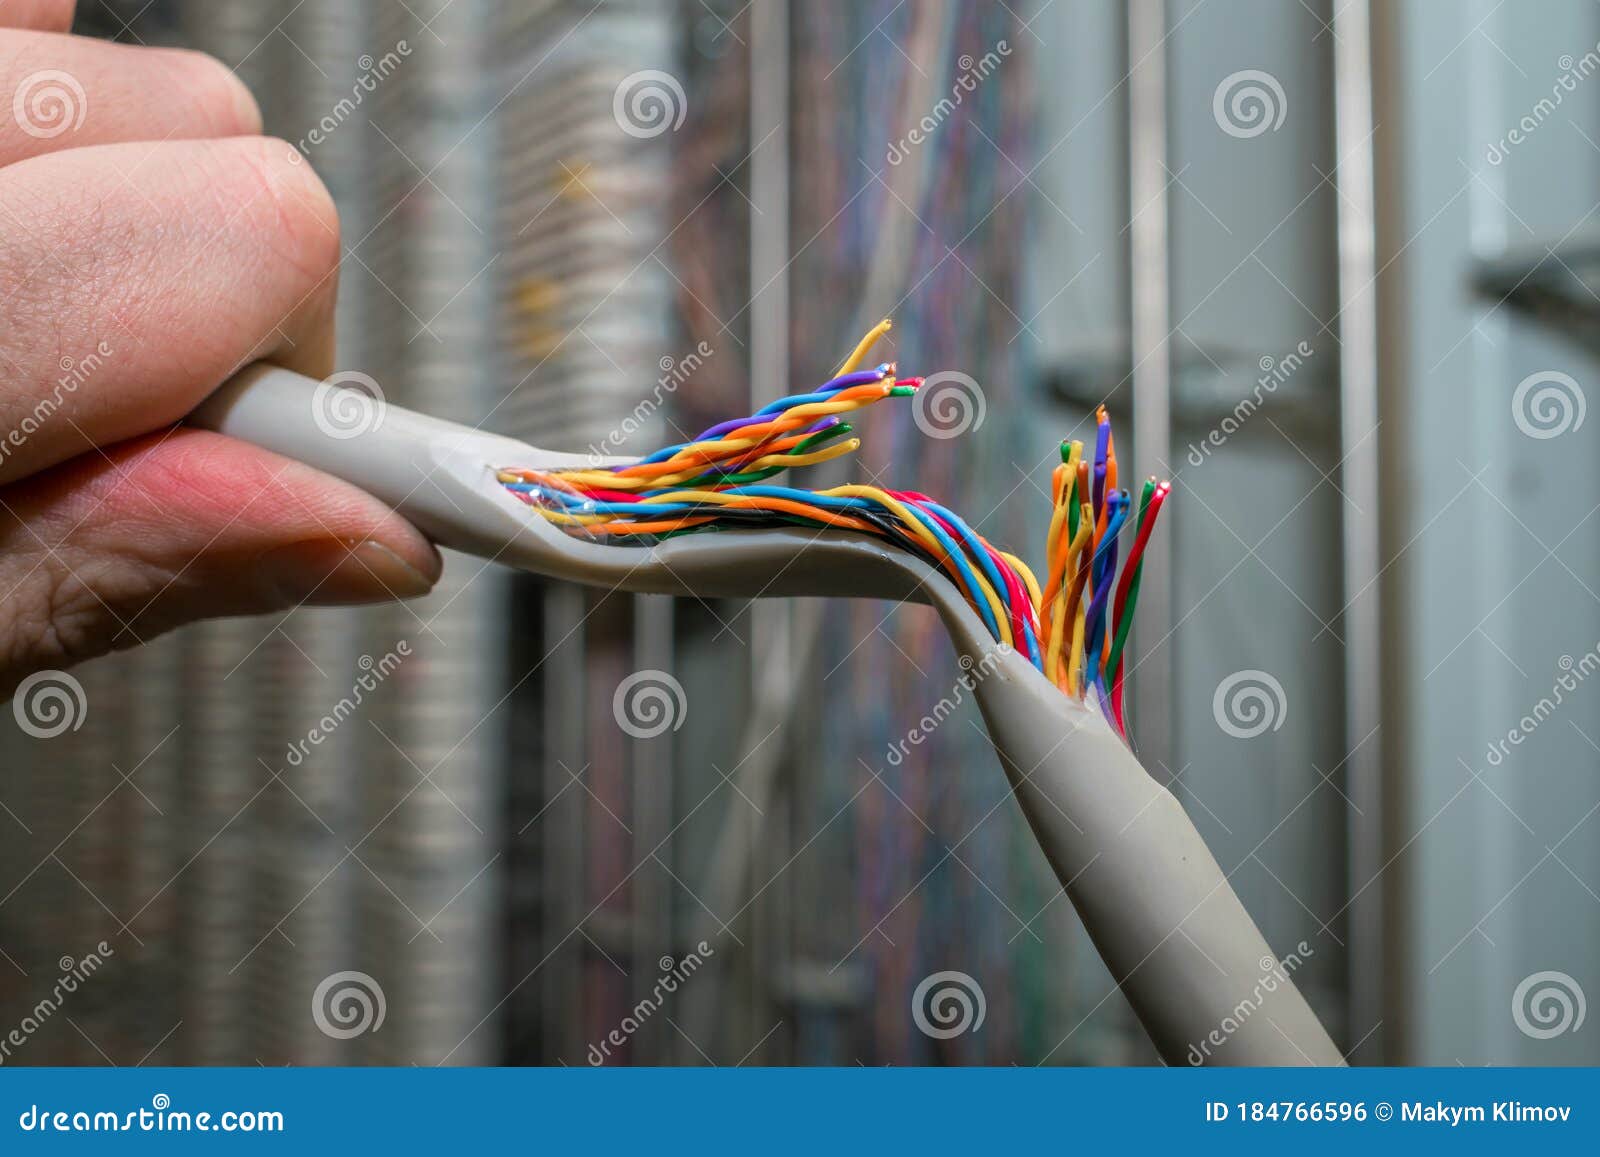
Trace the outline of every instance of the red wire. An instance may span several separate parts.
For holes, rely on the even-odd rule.
[[[1114,603],[1113,624],[1120,625],[1132,579],[1142,564],[1142,558],[1162,504],[1170,490],[1170,483],[1164,481],[1156,487],[1132,548],[1124,565],[1115,595]],[[1123,705],[1123,681],[1124,655],[1119,654],[1112,680],[1111,697],[1112,712],[1119,730],[1126,736],[1126,727]]]

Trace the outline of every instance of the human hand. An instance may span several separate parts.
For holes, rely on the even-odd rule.
[[[315,470],[223,436],[174,424],[244,363],[265,357],[318,378],[333,371],[332,322],[340,248],[337,214],[324,186],[288,144],[260,137],[260,114],[248,91],[222,64],[200,54],[115,44],[67,35],[73,0],[0,0],[0,689],[9,690],[30,672],[133,646],[186,621],[315,605],[419,596],[439,578],[439,554],[413,527],[369,495]]]

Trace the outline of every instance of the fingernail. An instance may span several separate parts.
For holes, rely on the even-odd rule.
[[[336,540],[323,539],[291,544],[267,552],[261,559],[262,573],[289,604],[337,605],[378,602],[421,596],[431,590],[435,582],[382,543],[368,540],[352,547]]]

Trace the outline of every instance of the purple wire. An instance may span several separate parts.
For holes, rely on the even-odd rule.
[[[773,403],[756,414],[744,417],[726,420],[711,427],[699,435],[694,441],[703,441],[719,437],[733,430],[753,423],[789,407],[786,398],[783,403]],[[814,394],[835,393],[842,390],[883,380],[883,374],[879,368],[854,372],[832,380],[810,393]]]

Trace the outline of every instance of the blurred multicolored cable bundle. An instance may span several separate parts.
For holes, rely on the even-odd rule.
[[[1022,653],[1069,697],[1093,700],[1120,734],[1126,736],[1124,651],[1136,607],[1144,554],[1171,483],[1145,480],[1136,506],[1128,490],[1118,488],[1118,466],[1108,413],[1099,407],[1095,443],[1086,454],[1084,442],[1064,442],[1053,476],[1053,510],[1046,547],[1046,581],[1042,589],[1026,562],[993,545],[952,510],[924,493],[853,484],[817,490],[767,484],[784,469],[813,465],[852,453],[861,446],[845,416],[889,398],[914,396],[922,378],[897,378],[894,362],[858,369],[890,324],[885,320],[866,335],[829,381],[811,391],[778,399],[752,414],[716,423],[690,441],[672,445],[631,463],[580,470],[501,469],[499,479],[512,493],[568,532],[611,540],[659,541],[683,534],[792,525],[872,534],[920,557],[952,580],[997,641]],[[1118,571],[1121,537],[1131,524],[1132,541]]]

